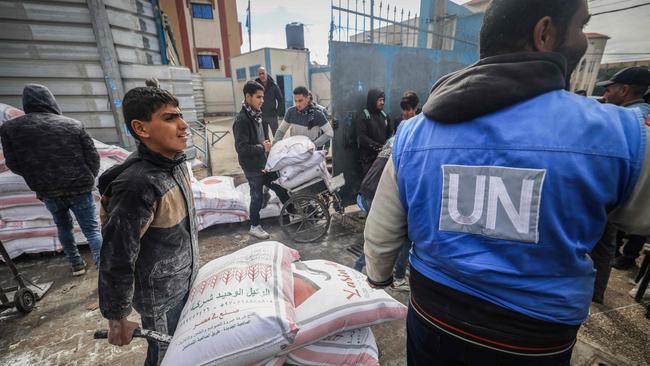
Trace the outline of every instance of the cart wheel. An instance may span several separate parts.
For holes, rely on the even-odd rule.
[[[312,195],[298,194],[291,197],[282,207],[280,218],[280,224],[283,231],[287,236],[296,241],[303,243],[316,241],[325,235],[329,228],[331,217],[327,206],[318,196]]]
[[[21,288],[14,294],[14,305],[19,311],[24,313],[28,313],[32,311],[35,305],[36,301],[36,297],[33,291],[28,288]]]

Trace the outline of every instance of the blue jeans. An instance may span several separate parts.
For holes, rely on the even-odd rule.
[[[102,242],[101,231],[97,216],[95,201],[91,191],[80,195],[58,197],[52,198],[41,198],[45,205],[52,215],[57,228],[58,236],[66,256],[72,266],[82,264],[83,261],[76,246],[73,231],[73,220],[70,211],[74,214],[81,229],[88,242],[96,264],[99,265],[99,261]]]

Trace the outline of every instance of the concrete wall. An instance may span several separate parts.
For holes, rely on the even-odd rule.
[[[335,129],[333,162],[335,174],[345,173],[346,186],[342,192],[345,200],[349,202],[356,194],[361,179],[357,150],[344,147],[344,133],[346,121],[352,119],[354,115],[365,107],[366,98],[369,88],[382,88],[386,93],[386,110],[392,119],[400,115],[399,102],[404,91],[413,90],[417,92],[422,102],[426,101],[430,88],[441,76],[462,68],[476,61],[476,52],[461,53],[418,48],[410,48],[382,45],[330,42],[330,50],[332,113],[335,120]]]
[[[284,49],[269,49],[270,55],[270,65],[267,69],[272,76],[277,80],[277,75],[292,75],[293,87],[302,86],[309,88],[309,72],[308,68],[309,64],[309,56],[308,51]]]
[[[204,77],[203,81],[206,109],[206,114],[229,114],[239,108],[240,100],[236,102],[233,93],[233,86],[231,78],[208,77]]]
[[[317,103],[327,108],[331,112],[332,95],[331,92],[331,73],[329,67],[325,68],[322,68],[311,70],[311,88],[312,94]]]
[[[264,48],[252,52],[239,55],[231,58],[231,62],[232,88],[234,99],[237,103],[236,109],[239,109],[238,105],[243,99],[243,87],[246,81],[257,78],[256,74],[251,75],[249,68],[253,65],[260,65],[265,66]],[[238,68],[245,68],[246,78],[238,81],[236,71]]]
[[[265,67],[268,74],[277,81],[277,75],[291,75],[293,88],[300,86],[310,87],[309,70],[309,51],[269,48],[263,48],[231,58],[231,72],[235,107],[239,109],[239,102],[244,99],[242,90],[246,81],[257,78],[256,71],[250,68],[259,65]],[[246,78],[241,80],[237,80],[237,69],[244,68],[246,72]]]

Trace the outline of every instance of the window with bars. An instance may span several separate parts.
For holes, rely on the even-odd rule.
[[[251,75],[251,79],[255,78],[257,74],[257,71],[261,65],[257,64],[249,67],[249,74]]]
[[[237,69],[236,70],[236,76],[238,81],[241,81],[246,80],[246,68],[239,68]]]
[[[192,14],[193,18],[206,19],[213,19],[213,10],[211,5],[209,4],[191,3],[192,9]]]
[[[199,69],[218,69],[220,68],[219,61],[219,56],[217,55],[204,55],[200,54],[197,56],[198,58]]]

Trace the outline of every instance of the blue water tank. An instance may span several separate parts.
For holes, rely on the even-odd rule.
[[[287,24],[285,29],[286,31],[287,49],[298,49],[302,50],[305,49],[304,34],[304,24],[297,22],[292,22],[294,23]]]

